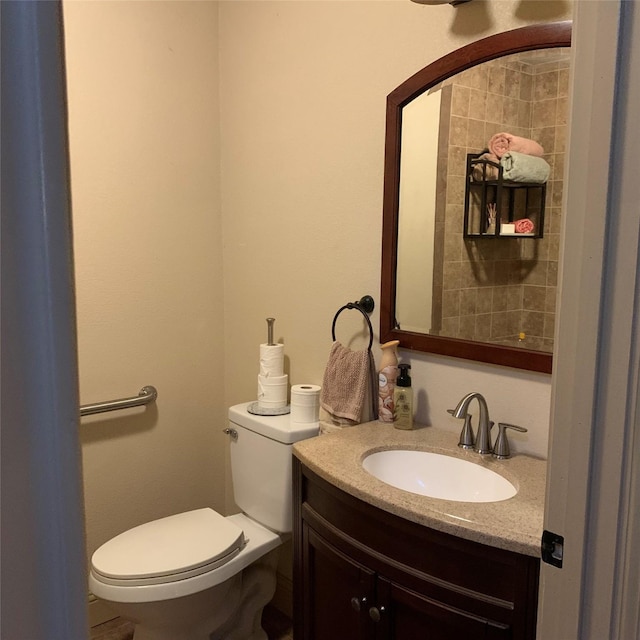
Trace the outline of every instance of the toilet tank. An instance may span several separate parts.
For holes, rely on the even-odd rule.
[[[247,409],[253,402],[232,406],[228,411],[229,427],[237,432],[237,439],[232,436],[230,445],[233,488],[235,502],[242,511],[254,520],[277,532],[286,533],[292,531],[292,448],[294,442],[318,435],[319,427],[318,422],[305,424],[291,422],[290,414],[263,416],[252,414]]]

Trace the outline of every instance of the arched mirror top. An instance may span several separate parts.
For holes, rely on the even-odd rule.
[[[571,21],[529,26],[490,36],[456,50],[422,69],[398,86],[387,98],[385,155],[380,330],[380,341],[399,340],[401,348],[468,359],[529,370],[550,373],[552,366],[552,353],[525,345],[502,344],[498,341],[489,342],[463,337],[449,337],[438,332],[405,329],[397,317],[398,238],[403,129],[403,114],[407,105],[426,92],[456,75],[480,64],[522,52],[569,47],[571,43]],[[491,242],[483,239],[480,244]],[[519,238],[516,242],[528,242]],[[499,239],[503,244],[509,240]]]

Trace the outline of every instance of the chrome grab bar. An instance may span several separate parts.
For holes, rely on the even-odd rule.
[[[130,408],[145,405],[154,402],[158,395],[155,387],[151,386],[144,386],[136,397],[119,399],[97,403],[84,405],[80,407],[80,416],[90,415],[110,411]]]

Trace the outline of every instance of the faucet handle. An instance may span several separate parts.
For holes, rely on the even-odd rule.
[[[464,449],[473,449],[475,444],[475,438],[472,427],[471,422],[471,414],[466,414],[464,418],[464,423],[460,435],[458,446]]]
[[[513,429],[520,432],[527,432],[527,429],[519,426],[505,423],[498,423],[499,432],[494,445],[493,456],[499,459],[506,459],[511,457],[509,444],[506,433],[506,429]]]
[[[464,449],[474,449],[475,438],[471,422],[471,415],[467,413],[463,416],[464,422],[463,427],[461,431],[458,446]],[[447,412],[455,417],[456,409],[448,409]]]

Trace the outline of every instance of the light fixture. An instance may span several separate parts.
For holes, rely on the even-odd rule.
[[[470,0],[411,0],[414,2],[419,4],[432,5],[450,4],[454,6],[472,1]]]

